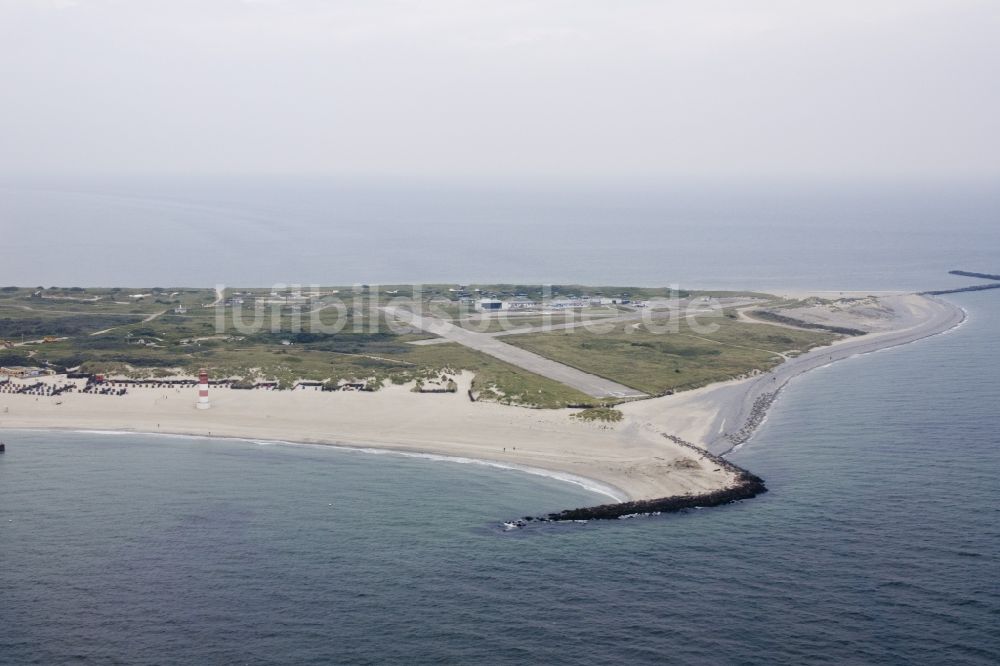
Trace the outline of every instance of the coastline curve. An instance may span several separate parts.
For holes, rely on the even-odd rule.
[[[784,362],[769,373],[716,387],[707,387],[702,399],[716,402],[719,411],[713,422],[718,432],[701,447],[664,432],[659,433],[675,442],[703,452],[705,456],[735,473],[735,482],[726,488],[694,495],[690,494],[566,510],[530,520],[542,522],[629,518],[639,515],[654,515],[694,508],[717,506],[755,497],[767,491],[763,479],[731,463],[724,456],[748,441],[766,419],[767,413],[782,389],[794,378],[813,370],[850,358],[905,345],[946,333],[962,325],[969,315],[964,308],[931,295],[916,294],[928,315],[907,327],[861,338],[850,338],[830,346],[817,349]],[[527,524],[525,520],[507,522],[506,526],[522,527]],[[726,423],[735,423],[737,427],[728,431],[724,430]]]
[[[618,503],[629,502],[626,491],[606,482],[574,474],[514,463],[507,463],[485,459],[399,449],[387,447],[376,447],[357,445],[339,442],[300,441],[219,435],[204,435],[174,432],[159,432],[131,429],[91,429],[67,427],[50,427],[18,427],[5,429],[10,432],[24,431],[37,432],[70,432],[93,435],[127,436],[132,435],[193,440],[199,439],[244,442],[261,446],[284,446],[302,448],[328,449],[372,455],[389,455],[456,464],[470,464],[517,472],[550,479],[577,486],[593,493],[606,496]]]

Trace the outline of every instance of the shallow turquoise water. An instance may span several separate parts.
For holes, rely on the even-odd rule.
[[[989,292],[955,297],[972,315],[964,326],[943,336],[835,364],[796,379],[779,399],[759,433],[731,458],[765,478],[772,492],[752,501],[671,516],[499,532],[495,524],[501,519],[601,501],[600,497],[564,483],[492,468],[332,450],[163,437],[4,432],[10,450],[0,460],[0,663],[28,663],[599,663],[759,664],[771,663],[990,664],[1000,662],[1000,399],[999,300]]]

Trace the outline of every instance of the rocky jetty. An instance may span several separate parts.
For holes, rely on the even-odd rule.
[[[729,434],[726,437],[734,448],[747,441],[756,429],[763,421],[766,416],[767,411],[773,403],[777,395],[777,391],[762,394],[755,400],[748,418],[740,430]]]
[[[1000,283],[988,284],[968,286],[959,288],[921,292],[922,295],[930,295],[932,296],[966,292],[980,291],[1000,288]]]
[[[744,470],[740,470],[736,483],[728,488],[702,494],[689,494],[650,500],[645,500],[566,510],[558,513],[551,513],[547,517],[535,519],[541,521],[572,521],[602,519],[618,519],[640,515],[655,515],[695,508],[717,506],[755,497],[767,490],[762,479]]]
[[[668,439],[689,448],[698,456],[734,473],[736,481],[727,488],[700,494],[688,494],[648,500],[644,500],[564,510],[541,517],[526,517],[502,523],[505,530],[510,530],[524,527],[531,523],[539,523],[619,519],[676,512],[687,509],[712,507],[752,498],[767,491],[763,479],[691,443],[672,435],[663,435]]]
[[[967,271],[959,270],[953,270],[948,272],[950,274],[959,276],[968,277],[1000,281],[1000,275]]]
[[[955,293],[979,291],[1000,288],[1000,283],[995,284],[988,284],[968,286],[959,288],[921,292],[924,295],[942,295]],[[987,280],[1000,281],[1000,275],[959,270],[950,270],[949,274],[958,276],[974,278]]]

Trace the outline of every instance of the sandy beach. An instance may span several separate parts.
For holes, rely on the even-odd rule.
[[[717,454],[724,454],[746,439],[763,418],[767,407],[776,395],[792,378],[819,367],[854,356],[906,344],[947,331],[961,323],[966,316],[962,309],[942,299],[914,294],[899,294],[879,297],[878,301],[893,312],[892,318],[876,321],[871,332],[864,336],[844,338],[832,344],[787,360],[770,372],[737,381],[724,382],[677,394],[623,405],[620,409],[647,431],[674,435]],[[858,323],[847,318],[839,324]]]
[[[571,419],[571,410],[540,410],[469,401],[466,393],[471,376],[461,375],[457,394],[415,394],[403,386],[389,386],[377,392],[255,391],[212,388],[210,410],[196,410],[194,390],[131,388],[124,397],[69,393],[55,398],[0,394],[0,428],[64,428],[221,436],[346,445],[460,457],[539,468],[589,478],[613,488],[618,499],[637,499],[704,491],[727,483],[730,479],[693,459],[690,451],[671,442],[633,437],[631,428],[610,428]]]
[[[41,428],[126,431],[273,440],[372,448],[474,459],[512,467],[525,467],[592,480],[591,487],[619,501],[652,499],[688,494],[697,495],[732,486],[735,475],[685,442],[713,453],[723,453],[746,439],[759,423],[775,394],[794,376],[844,358],[910,342],[948,330],[963,321],[963,310],[942,300],[913,294],[884,296],[879,299],[895,313],[891,321],[865,336],[849,338],[787,360],[772,372],[663,397],[621,404],[624,420],[612,425],[581,422],[571,417],[575,410],[541,410],[470,401],[466,395],[472,377],[467,372],[459,376],[457,394],[418,394],[403,386],[391,386],[376,392],[265,391],[212,388],[210,410],[196,410],[194,389],[130,388],[124,397],[71,393],[53,397],[0,394],[0,429]]]

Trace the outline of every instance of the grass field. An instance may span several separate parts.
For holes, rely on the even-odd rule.
[[[1,365],[45,365],[57,369],[72,368],[145,377],[207,367],[215,375],[254,380],[276,380],[285,388],[300,379],[322,381],[360,380],[401,383],[466,370],[475,373],[473,389],[480,399],[538,407],[599,406],[593,397],[454,343],[424,346],[406,344],[429,335],[397,324],[391,328],[381,312],[359,304],[356,295],[378,293],[379,305],[414,292],[410,287],[381,286],[320,288],[296,305],[294,292],[272,294],[272,290],[227,290],[227,296],[245,297],[248,305],[240,305],[242,327],[234,325],[235,312],[232,306],[207,307],[218,297],[212,289],[157,289],[0,288],[0,339],[14,344],[0,351]],[[718,330],[710,334],[676,333],[660,335],[624,322],[603,336],[583,329],[509,336],[503,340],[550,358],[652,394],[692,387],[774,365],[783,353],[830,342],[834,335],[738,322],[721,317]],[[630,295],[633,299],[671,296],[670,290],[568,285],[551,289],[558,296]],[[454,287],[434,285],[422,288],[423,305],[451,317],[469,309],[459,304],[460,292]],[[535,285],[482,285],[476,293],[537,298],[548,291]],[[519,323],[541,323],[546,318],[533,315],[509,318]],[[619,307],[588,310],[588,316],[619,314]],[[253,298],[267,299],[267,305],[256,311],[250,303]],[[557,313],[550,320],[557,325],[565,320]],[[63,340],[30,343],[48,336]],[[256,316],[263,327],[248,328]],[[499,330],[495,321],[486,330]]]
[[[296,318],[309,330],[311,318],[309,308],[323,308],[325,299],[296,313],[293,308],[268,308],[265,328],[249,335],[232,326],[232,308],[223,309],[225,326],[221,334],[216,326],[219,309],[202,307],[216,299],[213,290],[185,290],[170,298],[168,291],[134,302],[119,300],[131,293],[151,293],[140,289],[43,290],[44,299],[36,289],[7,289],[0,291],[0,338],[16,344],[0,351],[0,365],[48,365],[56,369],[79,367],[86,371],[124,374],[142,378],[178,371],[190,373],[207,366],[214,375],[276,380],[286,388],[299,379],[324,381],[355,380],[401,383],[466,370],[475,373],[474,390],[482,399],[538,407],[557,407],[594,402],[588,395],[453,343],[420,348],[406,343],[429,336],[417,331],[391,332],[381,313],[355,309],[349,297],[345,308],[327,307],[316,312],[316,321],[332,333],[291,333]],[[37,340],[47,336],[67,339],[48,343],[20,344],[22,339]],[[251,324],[255,312],[249,306],[242,311],[244,323]],[[281,313],[276,323],[269,318],[273,310]],[[182,315],[173,313],[178,304],[187,309]]]
[[[617,325],[610,333],[601,334],[579,329],[568,331],[508,336],[506,342],[596,375],[601,376],[653,395],[697,387],[738,376],[756,369],[766,370],[781,362],[783,354],[801,352],[818,345],[828,344],[839,337],[832,334],[797,330],[760,324],[744,323],[723,316],[713,321],[719,328],[713,333],[688,332],[683,322],[679,333],[653,333],[629,323]]]

